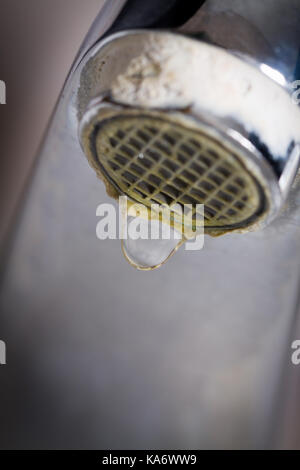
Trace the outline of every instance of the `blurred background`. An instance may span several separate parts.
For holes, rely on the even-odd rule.
[[[1,163],[0,206],[1,221],[0,228],[0,241],[3,241],[34,159],[56,101],[79,47],[96,15],[102,7],[103,0],[13,0],[0,0],[0,79],[6,82],[7,90],[7,104],[0,107]]]

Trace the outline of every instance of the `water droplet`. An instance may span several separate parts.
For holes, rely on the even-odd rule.
[[[130,230],[131,223],[133,223],[135,227],[139,224],[139,228],[145,235],[147,231],[150,236],[152,226],[153,222],[137,217],[127,216],[127,224],[129,229],[127,239],[122,239],[122,250],[125,257],[129,263],[138,269],[143,270],[151,270],[159,267],[167,261],[177,250],[184,242],[180,234],[168,225],[157,221],[154,222],[159,223],[160,236],[157,240],[150,237],[146,238],[140,237],[136,239],[135,230]]]

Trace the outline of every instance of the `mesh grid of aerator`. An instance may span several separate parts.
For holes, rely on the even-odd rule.
[[[132,199],[149,207],[153,204],[187,204],[192,205],[192,216],[195,220],[198,204],[204,204],[204,221],[206,227],[215,228],[245,226],[260,214],[262,203],[262,192],[257,182],[242,164],[239,158],[224,148],[221,143],[202,133],[170,120],[144,115],[136,116],[119,115],[103,121],[99,126],[95,138],[95,146],[97,162],[102,170],[117,187],[119,191]]]

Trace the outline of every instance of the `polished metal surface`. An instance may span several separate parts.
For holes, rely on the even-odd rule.
[[[207,0],[201,8],[183,25],[179,29],[182,33],[195,35],[201,34],[203,38],[223,47],[247,55],[260,62],[267,64],[276,70],[282,73],[289,83],[298,78],[296,74],[300,53],[299,39],[300,35],[300,4],[298,0],[266,0],[262,1],[254,0]]]
[[[78,140],[77,93],[84,64],[82,60],[66,84],[47,134],[14,236],[2,283],[1,310],[6,319],[6,334],[15,341],[21,339],[25,345],[22,370],[15,370],[17,386],[25,394],[15,442],[23,442],[23,447],[72,448],[183,448],[253,448],[281,446],[278,419],[284,405],[281,384],[290,365],[290,347],[297,308],[300,273],[300,185],[296,182],[283,212],[269,227],[255,233],[227,235],[219,239],[206,238],[204,250],[197,252],[180,251],[158,271],[143,273],[136,271],[123,260],[119,241],[99,241],[96,237],[96,208],[100,202],[111,202],[102,184],[88,165]],[[32,373],[28,384],[26,359],[30,354]],[[39,395],[39,413],[31,413],[37,406],[33,391]],[[33,432],[28,436],[27,429],[30,419],[33,423]],[[36,329],[41,333],[37,336],[31,333]],[[9,409],[3,408],[3,419]]]
[[[280,181],[275,168],[272,164],[272,154],[266,158],[263,145],[257,146],[251,141],[251,137],[243,125],[229,117],[220,118],[205,110],[194,110],[192,105],[189,110],[173,108],[174,116],[177,111],[178,119],[183,121],[188,119],[206,134],[208,139],[214,139],[227,148],[228,152],[238,153],[249,173],[263,185],[265,194],[267,211],[256,222],[261,226],[267,225],[277,214],[282,205],[283,197],[288,193],[295,175],[295,170],[299,165],[299,152],[291,152],[282,159],[283,167],[280,171]],[[78,94],[78,109],[76,110],[81,128],[89,128],[88,132],[93,133],[93,126],[97,126],[98,119],[96,115],[109,112],[109,106],[116,106],[116,110],[122,110],[122,103],[115,103],[111,98],[111,84],[113,79],[124,72],[130,61],[141,54],[146,44],[150,41],[149,34],[163,36],[164,32],[152,30],[131,30],[113,34],[99,41],[84,58],[81,64]],[[162,108],[161,113],[167,116],[172,114],[172,110]],[[95,171],[97,166],[92,164],[92,158],[88,157]],[[142,107],[136,109],[140,111],[142,117]],[[176,73],[181,74],[180,67]],[[259,67],[256,61],[254,67]],[[152,112],[158,111],[153,107]],[[131,110],[134,112],[134,105]],[[290,106],[293,107],[292,100]],[[290,161],[294,163],[288,165]]]

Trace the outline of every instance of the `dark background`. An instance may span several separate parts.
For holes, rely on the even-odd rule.
[[[1,166],[0,171],[0,241],[2,241],[12,217],[48,121],[69,69],[81,43],[97,13],[103,4],[103,0],[0,0],[0,79],[6,82],[7,104],[0,106]]]

